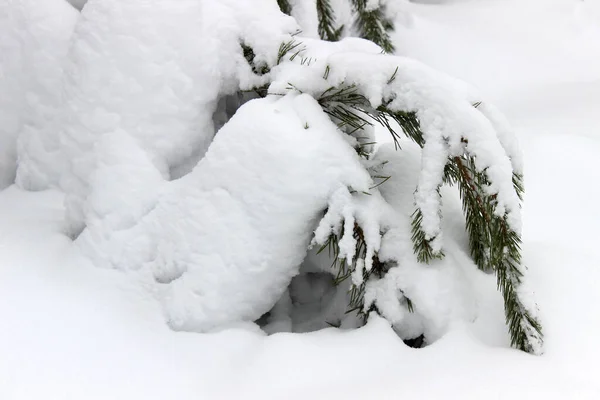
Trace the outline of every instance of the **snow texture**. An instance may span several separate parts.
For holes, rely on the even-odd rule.
[[[471,320],[475,315],[475,297],[464,267],[472,264],[464,250],[450,244],[444,261],[436,261],[425,267],[417,259],[412,249],[410,217],[414,210],[414,201],[411,195],[418,182],[420,166],[421,150],[413,143],[407,142],[401,151],[397,151],[392,143],[380,147],[373,162],[381,165],[377,173],[391,178],[376,190],[370,189],[370,195],[339,190],[331,198],[327,213],[316,230],[313,244],[323,245],[331,233],[341,236],[339,243],[340,253],[339,257],[351,260],[355,255],[356,242],[352,235],[355,221],[361,226],[367,249],[364,261],[359,260],[352,275],[352,283],[357,286],[365,283],[364,311],[376,306],[381,315],[385,317],[403,339],[411,339],[423,335],[427,343],[432,343],[444,335],[453,324]],[[371,270],[375,252],[380,261],[390,268],[382,279],[372,276],[364,283],[362,269]],[[455,201],[449,211],[460,214],[460,205]],[[460,222],[458,227],[451,227],[451,232],[465,228]],[[447,195],[458,197],[451,189]],[[340,234],[343,223],[344,235]]]
[[[26,135],[28,131],[42,128],[53,112],[51,106],[58,96],[55,86],[61,74],[61,63],[67,51],[68,41],[79,13],[62,0],[48,0],[41,2],[34,0],[1,0],[0,6],[0,189],[14,183],[17,167],[17,139],[19,134]],[[51,149],[57,144],[47,141],[40,145]]]
[[[303,335],[281,334],[266,336],[251,324],[202,335],[173,332],[165,327],[159,302],[140,286],[139,274],[95,268],[62,233],[63,194],[53,191],[30,193],[13,186],[0,192],[0,318],[4,322],[0,334],[0,398],[12,400],[47,399],[248,399],[423,398],[598,399],[600,315],[594,305],[599,304],[598,204],[600,193],[599,132],[600,10],[597,2],[568,0],[460,0],[441,5],[409,4],[415,16],[414,30],[399,28],[395,38],[397,50],[477,85],[502,110],[517,130],[527,168],[523,239],[524,262],[528,267],[529,289],[535,289],[547,340],[545,356],[535,358],[510,349],[501,296],[496,290],[495,278],[479,271],[466,255],[468,245],[458,198],[444,194],[445,257],[430,275],[463,273],[454,284],[465,284],[469,289],[459,290],[473,308],[465,321],[451,321],[446,334],[430,347],[414,350],[402,343],[384,318],[371,317],[366,326],[352,331],[331,328]],[[146,151],[134,140],[117,133],[98,141],[103,168],[96,180],[120,163],[137,171],[134,175],[164,181]],[[407,215],[412,211],[412,190],[418,182],[415,174],[396,174],[379,188],[384,199],[393,199],[395,212]],[[377,157],[414,172],[420,169],[420,153],[405,139],[399,158],[389,146],[382,146]],[[319,278],[312,285],[323,312],[332,293]],[[310,256],[302,267],[314,273],[326,269],[327,264]],[[297,329],[325,326],[305,319],[292,307]],[[150,206],[172,182],[163,185],[143,202]],[[443,309],[445,298],[437,296],[434,305],[423,304],[426,309]],[[109,215],[128,201],[126,196],[111,208],[97,212]],[[291,288],[309,283],[295,278]],[[129,146],[139,150],[123,159]],[[58,2],[35,2],[40,9],[48,5]],[[0,4],[24,5],[24,0]],[[292,301],[296,296],[300,291],[289,290]],[[277,316],[286,314],[285,303]]]
[[[32,133],[31,144],[23,148],[22,155],[30,160],[19,165],[19,183],[24,188],[41,188],[58,184],[67,194],[68,231],[75,236],[83,229],[85,217],[83,209],[89,192],[89,180],[94,168],[94,147],[103,135],[116,132],[130,136],[148,155],[155,167],[166,180],[186,175],[204,154],[214,135],[213,114],[221,97],[256,85],[261,80],[251,70],[242,53],[240,39],[253,49],[256,63],[274,64],[278,48],[297,28],[294,20],[280,13],[275,3],[267,0],[253,1],[208,1],[184,0],[174,3],[168,0],[134,0],[125,2],[118,0],[89,0],[81,13],[66,60],[65,75],[56,90],[63,93],[62,101],[57,105],[53,128]],[[57,148],[51,158],[39,141],[51,141]]]
[[[418,147],[404,142],[402,151],[396,151],[393,144],[382,145],[375,157],[381,161],[386,161],[379,173],[392,177],[379,187],[382,196],[389,205],[387,213],[383,219],[385,233],[382,238],[379,253],[380,261],[394,265],[381,280],[374,279],[367,283],[367,297],[371,298],[386,318],[399,323],[395,328],[402,337],[410,338],[423,334],[429,344],[442,337],[454,324],[474,319],[476,314],[475,290],[468,277],[468,266],[472,265],[465,248],[457,247],[453,239],[446,244],[444,260],[431,262],[426,268],[418,262],[412,249],[410,217],[413,211],[412,190],[419,180],[420,154]],[[460,215],[460,207],[457,194],[454,189],[446,188],[443,192],[447,205],[444,211],[445,215]],[[449,236],[454,237],[465,228],[460,218],[456,225],[446,224]],[[413,311],[411,312],[403,301],[403,297],[411,300]]]
[[[69,3],[73,5],[76,9],[81,10],[87,2],[89,0],[67,0]]]
[[[190,174],[167,185],[158,200],[149,198],[148,208],[153,207],[134,227],[115,225],[111,214],[103,211],[112,204],[106,199],[100,199],[93,211],[100,223],[90,223],[77,242],[96,264],[126,270],[140,270],[162,301],[169,324],[176,330],[203,331],[241,320],[255,320],[271,308],[297,273],[317,222],[338,187],[351,187],[361,191],[368,190],[372,183],[354,151],[345,141],[339,131],[310,96],[291,94],[280,99],[275,97],[247,102],[219,132],[205,157]],[[116,168],[103,177],[99,169],[96,183],[113,181],[122,169]],[[140,157],[139,167],[142,172],[149,170],[143,165],[149,163]],[[120,142],[108,146],[110,156],[112,147],[123,147]],[[122,214],[122,205],[118,204],[113,208]],[[136,183],[132,180],[123,183],[124,187]],[[142,179],[148,183],[159,177]]]
[[[316,4],[316,0],[290,0],[289,3],[292,6],[291,15],[298,23],[302,32],[302,35],[309,38],[317,39],[319,38],[318,27],[318,21]]]

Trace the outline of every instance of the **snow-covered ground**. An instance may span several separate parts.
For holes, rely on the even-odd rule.
[[[538,358],[509,348],[500,296],[495,290],[494,277],[479,275],[479,319],[472,324],[456,324],[443,338],[423,349],[407,348],[382,318],[372,318],[365,327],[350,332],[331,329],[305,334],[278,334],[267,336],[251,324],[208,334],[173,332],[165,325],[158,303],[123,272],[94,268],[61,232],[62,196],[57,192],[28,193],[11,186],[0,194],[0,399],[231,399],[243,398],[286,399],[290,398],[529,399],[600,398],[600,344],[600,314],[595,307],[600,303],[600,256],[596,249],[600,239],[598,199],[600,192],[600,28],[600,0],[457,0],[440,4],[413,4],[414,24],[410,29],[399,29],[397,36],[398,50],[476,85],[508,115],[518,132],[525,155],[524,260],[529,269],[530,285],[535,290],[546,337],[546,353]]]

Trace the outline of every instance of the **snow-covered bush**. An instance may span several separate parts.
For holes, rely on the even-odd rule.
[[[373,311],[385,316],[404,340],[421,336],[429,343],[441,336],[453,318],[470,318],[469,303],[460,275],[460,252],[445,244],[442,229],[442,186],[455,183],[462,198],[472,258],[480,269],[495,272],[504,298],[508,326],[514,346],[532,353],[540,353],[542,340],[534,303],[521,284],[520,235],[521,158],[510,127],[500,114],[469,88],[414,61],[382,53],[382,48],[357,37],[331,43],[301,34],[295,20],[281,12],[275,0],[150,0],[90,0],[84,7],[71,42],[58,92],[63,95],[53,103],[55,114],[48,127],[27,133],[30,139],[20,147],[18,181],[23,187],[58,186],[67,193],[67,228],[81,250],[100,266],[131,271],[161,300],[169,325],[178,330],[205,331],[240,321],[263,320],[269,330],[288,329],[277,323],[290,318],[290,303],[302,301],[305,281],[290,281],[312,262],[315,272],[334,274],[344,290],[333,293],[334,302],[354,311],[345,319],[335,305],[336,325],[347,327],[360,325],[362,316]],[[374,146],[376,125],[387,129],[398,146]],[[399,144],[416,143],[421,165],[410,162]],[[379,2],[355,1],[357,12],[372,13]],[[335,260],[331,269],[321,260],[328,248]],[[55,143],[52,152],[35,142]],[[293,7],[311,2],[289,2]]]

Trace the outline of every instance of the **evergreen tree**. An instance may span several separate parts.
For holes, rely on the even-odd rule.
[[[338,282],[351,281],[348,308],[364,315],[375,311],[397,326],[409,314],[419,312],[430,288],[422,287],[418,273],[444,257],[441,186],[456,185],[461,196],[472,259],[481,270],[495,273],[513,346],[529,353],[542,353],[542,334],[534,303],[523,290],[525,267],[521,264],[520,203],[523,191],[522,170],[511,132],[500,114],[490,105],[414,61],[380,53],[380,48],[364,41],[348,41],[349,51],[340,53],[339,46],[321,40],[303,39],[270,0],[259,10],[252,1],[190,2],[190,13],[182,13],[165,0],[148,7],[145,0],[89,2],[90,12],[70,44],[73,50],[64,82],[64,102],[57,103],[55,129],[30,133],[63,145],[48,157],[43,146],[21,146],[19,178],[25,183],[49,168],[43,163],[61,158],[60,171],[51,181],[61,183],[67,195],[66,210],[78,246],[98,264],[123,269],[144,270],[157,286],[172,328],[204,331],[237,320],[255,320],[275,304],[306,254],[306,243],[331,251]],[[421,163],[410,221],[381,193],[391,176],[379,173],[384,163],[376,164],[373,127],[379,123],[388,130],[400,154],[402,140],[409,140],[421,147]],[[391,51],[382,3],[354,0],[357,30],[386,50]],[[316,2],[320,36],[333,41],[343,29],[335,24],[334,10],[327,0]],[[216,32],[197,25],[198,16],[206,15],[202,5],[210,5],[234,32]],[[181,37],[176,29],[183,17],[193,35]],[[198,46],[189,38],[204,35],[211,46]],[[120,29],[137,27],[124,44]],[[293,11],[293,2],[278,0],[282,11]],[[254,20],[251,34],[239,21]],[[109,82],[134,83],[135,91]],[[223,222],[236,224],[235,235]],[[131,52],[131,43],[146,51]],[[308,181],[315,187],[295,189]],[[173,69],[173,54],[181,64]],[[157,41],[170,33],[172,40]],[[225,49],[216,55],[212,48]],[[213,139],[214,128],[221,128]]]

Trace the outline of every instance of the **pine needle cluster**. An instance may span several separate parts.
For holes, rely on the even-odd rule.
[[[374,8],[368,8],[368,0],[352,0],[353,5],[356,17],[355,23],[355,27],[359,33],[360,37],[370,40],[377,44],[387,53],[392,53],[394,49],[389,33],[393,28],[393,23],[385,15],[385,10],[384,6],[380,4]]]
[[[387,53],[392,53],[394,49],[389,33],[394,30],[393,22],[386,15],[385,5],[377,3],[375,7],[371,6],[367,0],[350,0],[354,16],[354,27],[359,37],[369,40],[377,44]],[[336,20],[335,11],[329,0],[316,0],[316,8],[318,20],[318,33],[321,39],[328,41],[337,41],[341,39],[346,28],[343,24],[338,26]],[[286,14],[291,15],[293,7],[288,0],[277,0],[280,10]]]
[[[335,28],[335,14],[329,0],[316,0],[316,4],[318,19],[318,32],[321,39],[328,41],[337,41],[341,39],[341,36],[344,29],[344,25]]]
[[[505,217],[500,217],[494,214],[495,195],[487,195],[484,189],[489,183],[485,173],[477,170],[472,156],[465,155],[452,158],[447,165],[445,178],[447,182],[458,185],[466,221],[466,228],[468,233],[471,255],[476,265],[483,271],[496,273],[497,279],[497,285],[503,296],[506,320],[510,333],[512,346],[530,353],[535,353],[540,350],[535,347],[535,343],[542,343],[542,330],[539,322],[522,303],[517,290],[521,283],[523,275],[521,261],[521,239],[518,233],[511,229]],[[521,200],[524,188],[521,175],[513,173],[513,187]]]

